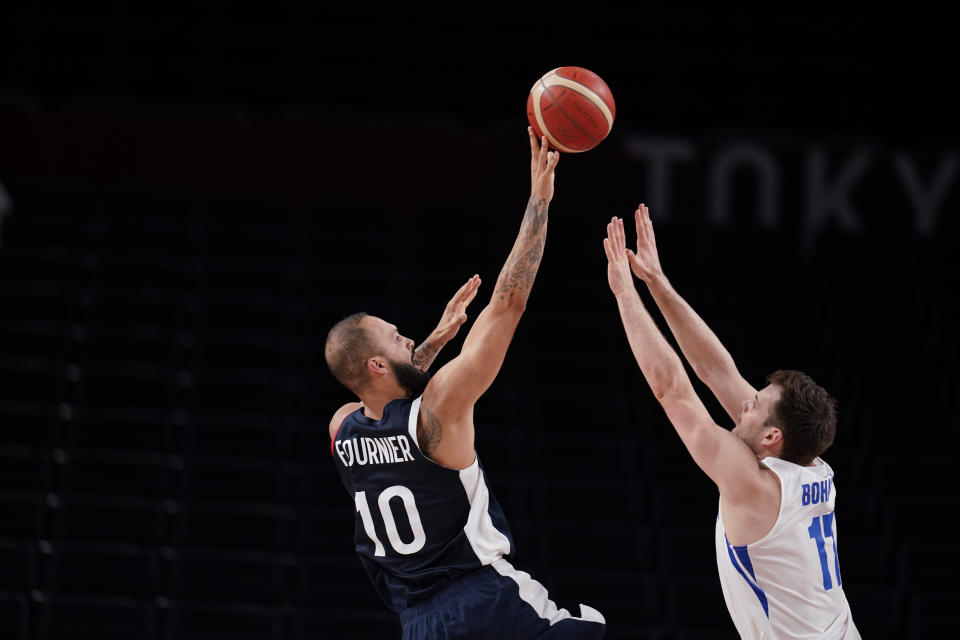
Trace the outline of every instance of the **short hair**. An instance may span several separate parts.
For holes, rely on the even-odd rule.
[[[781,397],[773,408],[764,424],[777,426],[783,434],[783,448],[779,458],[800,465],[806,465],[829,448],[833,442],[836,434],[836,401],[810,377],[802,372],[790,370],[778,370],[767,376],[767,382],[781,387]]]
[[[375,354],[375,346],[368,331],[359,324],[369,314],[358,312],[350,315],[335,324],[328,333],[325,345],[325,358],[329,369],[336,379],[351,391],[358,394],[366,388],[369,382],[366,372],[365,363],[367,359]]]

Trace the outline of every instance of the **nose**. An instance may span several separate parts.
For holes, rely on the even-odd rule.
[[[414,345],[415,347],[414,342],[412,339],[407,339],[407,344],[409,349],[413,351]]]

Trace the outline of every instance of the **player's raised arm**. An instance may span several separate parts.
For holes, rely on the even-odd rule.
[[[526,305],[544,252],[549,206],[554,194],[554,171],[559,159],[559,152],[549,151],[545,138],[539,141],[528,127],[531,156],[531,192],[516,240],[499,275],[490,301],[478,316],[466,338],[460,354],[437,372],[425,389],[419,417],[418,443],[422,451],[441,464],[454,468],[463,468],[472,464],[474,458],[473,405],[494,380],[502,365],[506,352]]]
[[[696,394],[679,357],[660,332],[644,305],[633,283],[622,220],[615,217],[608,225],[604,246],[608,261],[608,282],[616,300],[629,343],[638,364],[653,393],[696,463],[718,486],[722,494],[734,500],[749,495],[753,487],[761,481],[755,455],[738,437],[714,423],[704,405]]]
[[[659,261],[654,232],[648,208],[642,203],[634,213],[637,233],[637,251],[626,250],[634,274],[646,283],[658,307],[666,320],[684,355],[696,374],[711,390],[734,421],[738,420],[742,403],[755,396],[757,392],[740,374],[732,357],[711,329],[684,299],[675,290],[665,275]]]

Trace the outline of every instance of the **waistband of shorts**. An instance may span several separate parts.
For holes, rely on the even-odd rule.
[[[456,580],[427,600],[407,608],[399,613],[401,622],[406,623],[439,607],[459,597],[462,593],[478,584],[488,580],[495,575],[499,575],[493,567],[488,564],[471,572]]]

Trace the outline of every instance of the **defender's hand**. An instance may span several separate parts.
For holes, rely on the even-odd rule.
[[[538,142],[532,128],[528,126],[528,133],[531,150],[531,197],[550,203],[554,194],[554,170],[559,160],[559,151],[549,151],[547,140],[545,136]]]
[[[648,283],[663,273],[658,256],[654,232],[648,209],[642,202],[634,213],[637,235],[637,252],[627,250],[630,266],[634,274],[642,280]]]
[[[608,283],[613,294],[618,297],[624,293],[634,289],[633,281],[626,246],[624,229],[622,219],[615,217],[607,225],[607,236],[603,241],[604,248],[608,261]]]

